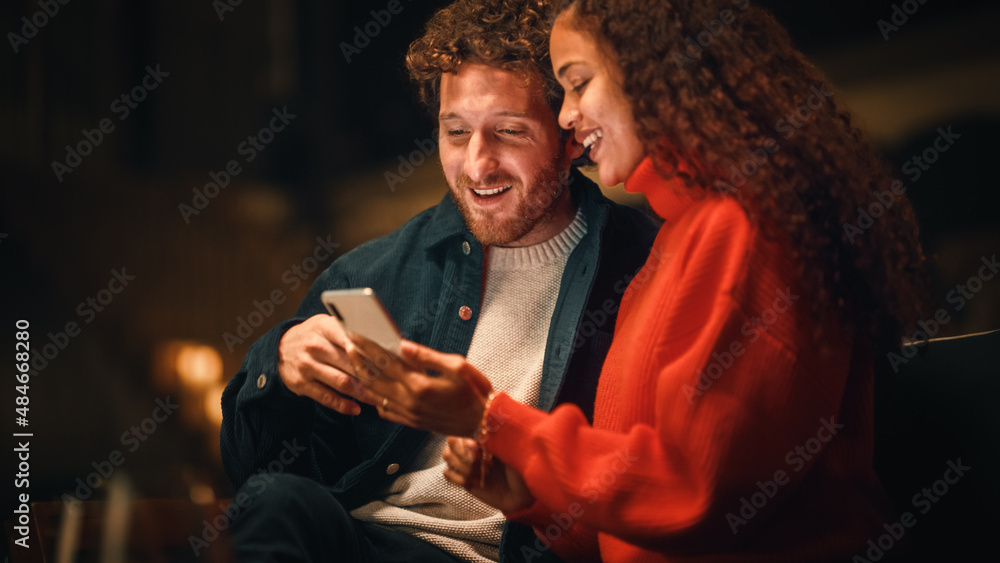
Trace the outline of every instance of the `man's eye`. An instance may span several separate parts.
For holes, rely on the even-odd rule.
[[[451,129],[446,132],[450,136],[459,136],[465,133],[467,131],[460,129]]]
[[[524,131],[514,129],[506,128],[502,130],[505,134],[509,135],[518,136],[524,134]]]

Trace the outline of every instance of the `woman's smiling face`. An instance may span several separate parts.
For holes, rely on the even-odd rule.
[[[622,73],[616,63],[588,33],[578,30],[575,11],[572,7],[556,19],[550,39],[550,56],[556,76],[566,93],[559,116],[559,125],[566,129],[573,129],[576,140],[590,149],[590,158],[598,164],[600,181],[610,187],[624,182],[644,158],[645,151],[637,134],[637,127],[628,101],[622,88]]]

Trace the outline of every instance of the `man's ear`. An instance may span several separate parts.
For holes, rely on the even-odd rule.
[[[565,153],[569,156],[571,160],[575,160],[579,158],[583,155],[585,148],[581,143],[577,142],[572,130],[566,133],[567,136],[564,147]]]

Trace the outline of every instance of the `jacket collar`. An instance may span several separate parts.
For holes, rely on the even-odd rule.
[[[440,203],[434,208],[430,220],[430,224],[425,234],[423,244],[424,248],[429,249],[457,237],[465,238],[470,241],[474,240],[464,221],[462,216],[449,191],[444,196]]]

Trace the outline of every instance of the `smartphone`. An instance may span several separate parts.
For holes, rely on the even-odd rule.
[[[341,322],[345,331],[357,333],[376,343],[387,351],[397,356],[401,355],[401,334],[372,288],[359,288],[355,289],[333,290],[324,291],[320,298],[329,312]]]

